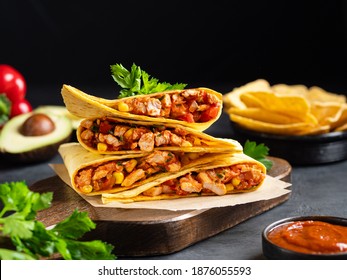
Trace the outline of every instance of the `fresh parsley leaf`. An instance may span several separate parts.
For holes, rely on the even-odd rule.
[[[118,98],[122,98],[137,95],[147,94],[166,91],[169,90],[175,90],[184,89],[188,84],[176,83],[172,85],[166,82],[160,83],[158,79],[152,77],[138,66],[135,64],[133,64],[130,71],[126,69],[123,65],[119,64],[110,65],[111,72],[113,78],[116,82],[122,89],[119,94]]]
[[[256,142],[247,140],[244,145],[243,150],[244,154],[245,154],[257,160],[262,163],[263,163],[267,170],[269,170],[272,168],[273,162],[269,159],[267,157],[269,153],[269,149],[265,144],[261,143],[262,144],[257,144]]]
[[[116,258],[108,253],[112,251],[113,247],[114,246],[108,245],[99,240],[87,241],[82,242],[78,241],[71,240],[67,240],[66,243],[66,247],[69,251],[71,254],[71,259],[88,260],[106,260],[108,259],[111,260]]]
[[[4,206],[0,214],[1,218],[6,212],[13,211],[13,214],[3,219],[0,219],[0,224],[3,223],[3,234],[13,237],[24,238],[30,238],[32,235],[32,231],[34,227],[34,219],[38,210],[46,209],[50,206],[50,202],[52,198],[52,193],[46,193],[41,195],[30,191],[24,181],[20,182],[13,182],[6,184],[0,184],[0,197],[3,202]]]
[[[93,229],[95,229],[95,223],[90,220],[87,216],[88,214],[85,212],[79,212],[75,210],[70,217],[69,217],[63,221],[57,224],[52,230],[55,234],[59,235],[64,238],[75,239],[81,238],[85,233]]]
[[[9,119],[11,107],[11,102],[4,93],[0,93],[0,126],[5,124]]]
[[[13,237],[24,238],[31,238],[32,236],[32,232],[34,228],[35,224],[35,222],[31,220],[25,220],[25,218],[22,214],[17,212],[4,219],[3,226],[3,234],[5,235],[9,235]]]
[[[0,213],[0,234],[5,238],[9,238],[16,250],[16,251],[5,248],[0,248],[0,259],[38,259],[44,257],[50,257],[55,254],[59,254],[63,259],[117,259],[112,253],[113,246],[99,240],[89,241],[78,241],[84,234],[96,227],[95,223],[89,218],[86,212],[78,212],[76,209],[71,215],[51,229],[47,229],[40,221],[36,220],[37,211],[49,208],[53,197],[53,193],[39,193],[30,191],[24,180],[23,182],[13,182],[0,184],[0,198],[3,203],[3,208]]]
[[[35,221],[34,225],[34,229],[32,231],[32,236],[29,238],[12,238],[12,242],[16,247],[17,251],[25,253],[32,256],[33,258],[37,259],[41,257],[45,257],[47,258],[58,252],[60,253],[56,245],[60,240],[60,239],[51,232],[45,228],[45,226],[40,221]]]
[[[0,248],[0,259],[3,260],[34,260],[36,259],[27,254],[19,252],[13,251],[14,250],[4,249]]]

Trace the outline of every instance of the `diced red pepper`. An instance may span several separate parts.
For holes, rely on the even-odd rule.
[[[195,122],[194,119],[193,114],[189,113],[188,113],[183,116],[179,117],[180,120],[185,121],[189,123],[193,123]]]
[[[99,132],[105,134],[109,133],[112,129],[112,125],[110,124],[106,121],[103,121],[100,123]]]
[[[214,105],[211,106],[211,107],[204,111],[202,113],[200,117],[199,122],[207,122],[217,117],[219,111],[219,107]]]

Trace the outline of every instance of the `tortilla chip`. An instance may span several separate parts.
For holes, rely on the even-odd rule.
[[[288,124],[301,122],[301,120],[297,118],[281,114],[281,113],[271,111],[261,108],[247,108],[243,109],[235,108],[230,108],[227,112],[228,114],[232,114],[240,116],[251,119],[269,123],[278,124]]]
[[[255,120],[236,115],[231,115],[230,120],[249,130],[265,133],[268,133],[282,135],[300,135],[304,134],[309,131],[312,131],[316,126],[312,124],[304,122],[293,123],[285,124],[276,124],[265,122]]]
[[[286,115],[294,117],[299,117],[300,119],[308,113],[309,113],[310,107],[306,99],[301,96],[297,95],[282,95],[274,93],[257,91],[259,92],[253,92],[247,93],[253,96],[261,106],[263,108],[270,111],[279,112]]]
[[[319,125],[330,125],[336,122],[340,119],[342,113],[342,109],[343,109],[340,103],[332,102],[327,102],[315,101],[312,105],[311,111],[318,121]]]
[[[271,89],[269,84],[266,80],[262,79],[259,79],[254,81],[237,88],[234,88],[231,92],[224,94],[223,98],[223,102],[226,109],[231,108],[229,107],[234,107],[242,109],[247,108],[247,105],[243,103],[243,102],[240,98],[240,96],[244,93],[261,90],[263,91],[267,91],[271,92]]]
[[[274,92],[279,94],[288,95],[299,95],[305,97],[308,91],[308,88],[304,85],[299,85],[301,84],[295,85],[277,84],[276,84],[271,87]]]
[[[240,95],[240,99],[246,106],[246,108],[264,108],[263,105],[264,105],[257,97],[252,94],[254,92],[245,92]]]
[[[313,86],[311,87],[310,87],[307,93],[306,97],[309,101],[310,102],[318,101],[325,102],[331,102],[346,103],[346,96],[333,93],[326,91],[323,89],[317,86]]]
[[[343,106],[341,108],[341,113],[338,119],[330,125],[332,130],[334,130],[339,127],[343,127],[347,122],[347,104],[343,104]]]

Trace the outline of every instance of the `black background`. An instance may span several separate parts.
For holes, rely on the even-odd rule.
[[[90,1],[0,0],[0,63],[11,64],[23,73],[28,83],[28,91],[35,87],[48,85],[59,89],[64,82],[83,89],[103,86],[120,90],[110,76],[109,64],[121,63],[129,69],[133,62],[161,81],[188,83],[189,87],[198,86],[206,86],[225,91],[259,78],[267,79],[271,83],[279,83],[317,85],[336,92],[343,93],[347,92],[346,71],[347,2],[343,1],[154,1],[114,1],[106,0]]]

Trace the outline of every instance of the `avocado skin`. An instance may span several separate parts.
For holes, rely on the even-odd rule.
[[[0,160],[3,160],[9,162],[13,164],[26,164],[37,163],[47,161],[54,157],[57,153],[58,148],[61,144],[66,143],[70,141],[72,136],[72,132],[69,136],[56,143],[41,147],[42,148],[37,148],[33,150],[21,153],[17,153],[1,152],[0,155]]]

